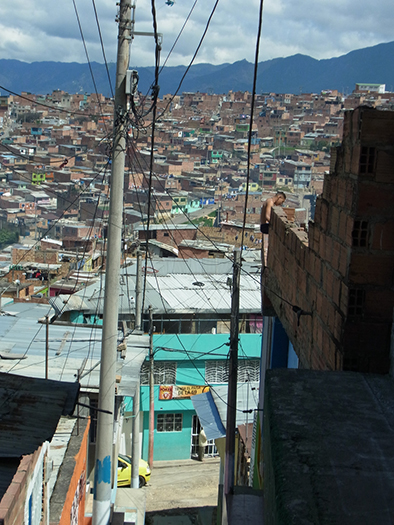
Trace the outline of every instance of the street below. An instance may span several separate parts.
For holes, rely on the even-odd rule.
[[[147,491],[146,508],[146,525],[187,525],[191,524],[206,525],[211,525],[215,523],[219,480],[219,458],[205,458],[203,462],[193,460],[173,461],[159,461],[154,463],[149,484],[143,490]]]

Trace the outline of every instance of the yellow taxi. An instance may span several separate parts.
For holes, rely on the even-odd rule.
[[[131,474],[132,470],[131,466],[132,460],[131,456],[120,454],[118,456],[117,479],[117,487],[127,486],[131,486]],[[147,462],[140,458],[139,463],[139,486],[140,488],[146,485],[150,479],[151,471]]]

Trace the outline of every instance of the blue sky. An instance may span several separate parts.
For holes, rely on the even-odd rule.
[[[320,59],[343,55],[353,50],[394,40],[394,26],[392,22],[394,7],[393,1],[349,0],[265,0],[259,61],[301,53]],[[0,2],[0,58],[21,60],[29,62],[37,61],[86,62],[85,50],[82,43],[72,0],[14,0]],[[260,0],[220,0],[203,44],[195,62],[217,64],[245,59],[253,63]],[[191,16],[168,62],[172,66],[188,63],[201,37],[215,0],[197,0]],[[164,0],[156,1],[158,31],[163,33],[162,63],[164,61],[193,5],[196,0],[176,0],[173,6],[167,6]],[[117,9],[115,0],[95,0],[106,53],[108,61],[116,61],[117,27],[115,19]],[[85,38],[90,60],[103,62],[92,0],[75,0]],[[136,66],[154,66],[154,43],[151,37],[141,36],[134,39],[131,50],[131,65]],[[136,0],[136,31],[152,32],[151,0]]]

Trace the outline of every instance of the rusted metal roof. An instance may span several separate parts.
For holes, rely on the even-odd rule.
[[[79,382],[72,383],[41,379],[4,373],[0,373],[0,458],[17,458],[35,451],[43,442],[51,440],[61,415],[72,415],[76,404],[79,390]]]

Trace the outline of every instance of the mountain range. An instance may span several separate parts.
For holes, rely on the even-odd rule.
[[[257,92],[296,93],[304,93],[319,92],[326,89],[337,89],[341,92],[350,93],[357,82],[386,84],[386,90],[393,91],[394,81],[394,69],[390,66],[394,50],[394,41],[353,51],[345,55],[335,58],[320,60],[301,54],[260,62],[258,66]],[[90,63],[94,78],[94,84],[88,63],[38,62],[28,63],[16,60],[0,59],[0,93],[7,96],[9,90],[14,93],[27,92],[44,95],[58,89],[71,93],[91,93],[97,91],[107,96],[111,96],[107,71],[105,65],[95,62]],[[231,91],[252,91],[254,65],[245,59],[232,64],[228,63],[219,65],[205,64],[197,64],[191,66],[181,86],[180,83],[187,66],[165,67],[161,70],[159,79],[160,89],[160,96],[186,91],[223,94]],[[154,67],[138,67],[130,65],[139,72],[139,90],[143,93],[148,93],[154,79]],[[113,86],[115,75],[115,63],[108,63],[108,70]]]

